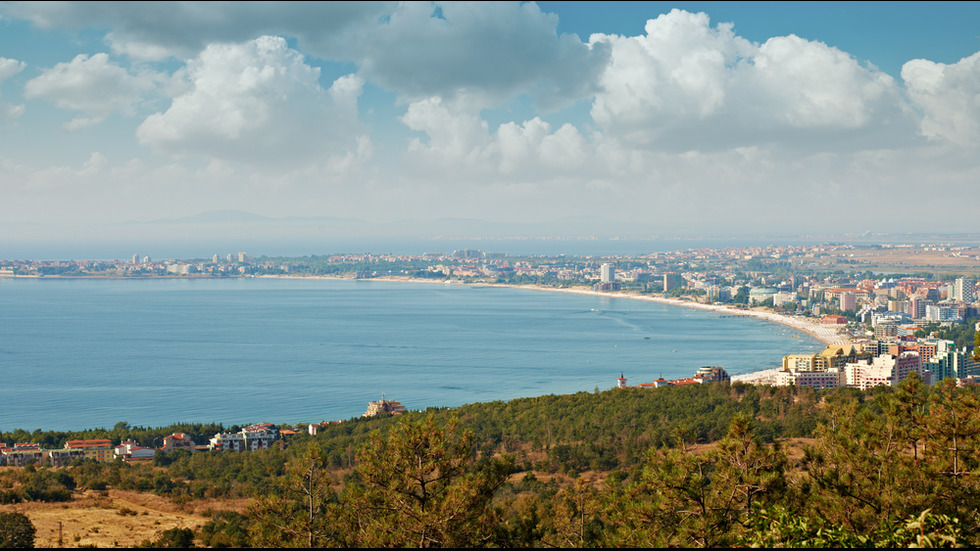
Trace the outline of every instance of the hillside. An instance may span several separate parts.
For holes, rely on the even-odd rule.
[[[330,545],[353,546],[441,545],[476,546],[728,546],[792,544],[841,545],[862,541],[905,545],[919,537],[975,544],[979,490],[975,481],[980,420],[975,389],[921,386],[915,379],[898,389],[883,388],[869,393],[709,384],[651,390],[627,389],[486,403],[375,419],[357,419],[323,428],[316,437],[300,433],[276,448],[244,453],[159,455],[151,462],[129,465],[80,462],[63,469],[0,469],[0,511],[23,511],[39,529],[37,544],[50,545],[55,518],[72,534],[64,544],[128,545],[160,536],[168,527],[193,529],[199,545]],[[40,505],[37,501],[57,497],[67,488],[70,501]],[[127,544],[116,535],[131,531]],[[913,521],[924,528],[910,533]]]

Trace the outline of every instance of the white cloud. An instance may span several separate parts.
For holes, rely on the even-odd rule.
[[[299,160],[313,160],[355,143],[358,131],[357,102],[363,83],[358,77],[349,75],[338,79],[328,91],[319,86],[319,69],[307,65],[302,54],[288,47],[281,37],[264,36],[242,44],[212,44],[188,64],[183,76],[187,79],[186,91],[174,98],[167,112],[150,115],[136,131],[140,142],[165,152],[176,154],[197,154],[252,163],[290,163]]]
[[[484,3],[449,2],[436,5],[425,3],[407,3],[394,10],[387,22],[377,26],[356,45],[355,57],[364,75],[413,102],[436,96],[449,100],[464,99],[472,108],[498,105],[521,93],[533,94],[542,107],[553,108],[592,94],[596,78],[608,59],[608,49],[604,43],[594,47],[583,43],[576,35],[557,35],[557,15],[542,13],[535,3]]]
[[[392,2],[92,2],[20,2],[0,6],[11,17],[28,20],[40,28],[76,28],[93,27],[114,29],[105,37],[113,52],[141,59],[158,60],[173,56],[180,59],[193,58],[212,42],[241,42],[266,34],[283,34],[299,38],[304,44],[308,42],[321,57],[335,57],[356,37],[375,24],[378,18],[398,5]]]
[[[4,81],[23,70],[26,66],[26,63],[13,59],[0,57],[0,84]]]
[[[20,72],[26,67],[26,63],[13,59],[0,57],[0,86],[6,80]],[[0,123],[15,119],[22,115],[25,109],[23,105],[13,105],[0,101]]]
[[[874,69],[862,66],[851,56],[827,45],[792,36],[773,38],[758,46],[736,35],[731,24],[711,25],[707,15],[674,10],[647,22],[644,35],[632,37],[596,34],[589,39],[593,45],[608,43],[612,48],[612,61],[601,78],[602,91],[596,97],[591,114],[606,132],[620,137],[630,145],[678,150],[727,148],[779,142],[790,145],[797,142],[810,147],[834,147],[843,135],[865,134],[870,148],[881,146],[882,128],[905,125],[906,130],[912,127],[894,79]]]
[[[70,129],[77,129],[96,124],[112,113],[135,114],[135,105],[141,100],[144,93],[154,87],[155,76],[150,74],[132,75],[125,69],[110,61],[107,54],[99,53],[91,56],[79,54],[70,62],[57,64],[53,67],[43,71],[41,75],[27,82],[25,86],[25,96],[31,98],[37,97],[53,101],[59,108],[83,112],[86,117],[79,117],[66,126]]]
[[[537,117],[520,123],[510,122],[502,124],[493,132],[481,117],[461,110],[439,98],[430,98],[410,104],[402,120],[410,129],[426,133],[428,140],[413,139],[408,148],[406,162],[412,172],[424,178],[424,174],[432,174],[436,180],[451,180],[463,174],[469,183],[490,183],[525,184],[586,175],[594,170],[585,164],[592,153],[590,145],[574,126],[566,124],[553,131],[551,124]]]
[[[295,38],[300,50],[323,59],[357,63],[364,77],[378,83],[409,102],[437,96],[479,107],[497,106],[525,93],[547,109],[559,108],[594,93],[596,79],[610,56],[606,44],[589,46],[573,35],[557,34],[558,16],[542,12],[534,2],[402,2],[182,2],[172,3],[66,2],[10,4],[4,8],[13,17],[28,19],[41,28],[94,26],[113,29],[105,38],[113,52],[137,59],[193,58],[212,43],[237,43],[271,34]]]
[[[897,88],[892,78],[886,74],[860,66],[850,55],[823,43],[810,41],[791,35],[772,38],[762,45],[747,62],[740,63],[736,75],[742,94],[739,103],[753,105],[759,116],[769,113],[775,123],[784,123],[795,128],[855,128],[867,125],[877,112],[878,103],[884,100],[889,107],[898,104]]]
[[[913,104],[922,111],[921,132],[928,138],[945,140],[962,145],[977,144],[980,140],[980,52],[949,65],[921,59],[912,60],[904,64],[901,74]]]

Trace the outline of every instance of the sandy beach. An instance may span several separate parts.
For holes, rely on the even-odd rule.
[[[845,345],[850,343],[847,337],[839,333],[837,326],[827,326],[808,318],[784,315],[761,309],[740,309],[725,305],[698,303],[691,301],[625,292],[605,292],[582,289],[557,288],[534,285],[509,286],[509,287],[609,297],[634,299],[716,312],[723,315],[755,317],[767,321],[784,325],[809,335],[829,345]],[[733,382],[764,385],[775,385],[776,375],[782,368],[774,368],[731,376]]]
[[[633,299],[711,311],[724,315],[753,317],[784,325],[808,334],[829,345],[845,345],[850,343],[845,336],[839,334],[837,326],[827,326],[808,318],[790,316],[776,313],[762,309],[740,309],[725,305],[697,303],[692,301],[622,292],[601,292],[584,289],[565,289],[531,285],[509,287],[572,293],[577,294]]]

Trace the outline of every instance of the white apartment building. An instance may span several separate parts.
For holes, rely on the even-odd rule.
[[[804,386],[818,390],[845,386],[845,372],[839,369],[830,369],[825,371],[801,371],[793,370],[777,372],[775,386]]]
[[[922,376],[922,371],[920,359],[918,352],[906,351],[899,356],[885,355],[880,355],[868,361],[860,361],[846,364],[844,371],[845,385],[863,390],[877,386],[895,386],[909,375],[913,371]]]
[[[601,266],[601,271],[600,275],[602,283],[610,283],[615,281],[615,270],[612,264],[608,263],[603,263]]]
[[[975,281],[967,278],[959,278],[955,280],[953,287],[953,299],[967,303],[971,303],[975,301],[974,291]]]

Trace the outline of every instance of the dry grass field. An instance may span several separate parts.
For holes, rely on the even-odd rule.
[[[229,509],[244,510],[245,502],[195,502],[180,506],[154,494],[127,491],[110,490],[103,492],[91,491],[77,492],[70,503],[48,503],[30,502],[11,505],[0,505],[0,511],[16,511],[28,516],[37,530],[36,546],[40,548],[93,546],[98,547],[131,547],[149,539],[155,539],[161,531],[174,528],[188,528],[195,530],[208,521],[208,517],[203,514],[208,508],[225,510]]]
[[[889,248],[858,248],[850,250],[835,251],[807,260],[807,264],[814,264],[832,269],[842,269],[846,271],[863,271],[867,270],[885,272],[924,272],[980,275],[980,247],[891,247]]]

